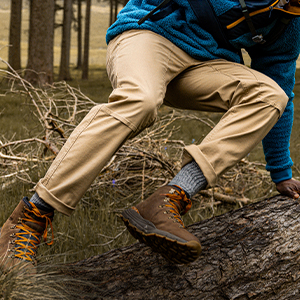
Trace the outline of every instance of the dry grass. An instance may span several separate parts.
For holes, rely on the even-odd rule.
[[[5,273],[0,270],[0,299],[7,300],[35,299],[42,300],[61,300],[82,299],[95,299],[95,295],[88,292],[93,286],[94,283],[74,278],[66,274],[64,274],[62,265],[41,263],[38,267],[37,272],[35,274],[28,272],[28,264],[20,264],[6,271]]]

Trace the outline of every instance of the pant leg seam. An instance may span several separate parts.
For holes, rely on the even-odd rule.
[[[65,151],[64,155],[60,158],[60,162],[59,160],[55,165],[55,168],[53,168],[52,173],[47,176],[46,179],[44,176],[43,184],[46,186],[53,175],[60,165],[61,163],[65,158],[76,141],[77,141],[81,134],[82,134],[95,118],[98,113],[101,109],[101,105],[96,111],[94,115],[86,125],[80,132],[79,131],[76,137],[75,137],[70,145]]]
[[[110,109],[103,105],[100,109],[100,110],[109,115],[113,117],[121,122],[128,127],[134,132],[137,130],[137,127],[132,123],[130,121],[123,117],[119,114],[116,113]]]

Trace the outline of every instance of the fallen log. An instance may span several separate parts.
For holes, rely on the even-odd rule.
[[[118,249],[63,267],[60,272],[72,279],[79,280],[82,284],[75,283],[71,281],[63,283],[71,291],[77,291],[76,299],[196,299],[223,300],[227,299],[238,300],[254,299],[258,300],[300,299],[300,221],[300,202],[292,199],[279,195],[260,202],[247,205],[240,209],[229,212],[223,215],[194,224],[188,228],[200,239],[203,249],[201,255],[196,261],[187,265],[175,265],[168,262],[158,254],[153,253],[150,248],[140,243],[136,243],[130,246]]]

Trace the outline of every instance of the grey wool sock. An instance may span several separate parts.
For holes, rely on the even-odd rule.
[[[187,195],[188,198],[192,197],[196,194],[201,190],[205,188],[207,184],[206,178],[204,176],[200,168],[196,162],[192,161],[184,166],[178,173],[171,181],[168,185],[176,185],[183,189]]]
[[[51,212],[54,211],[54,208],[48,204],[41,198],[39,196],[36,192],[31,198],[29,202],[34,203],[37,207],[38,208],[47,212]]]

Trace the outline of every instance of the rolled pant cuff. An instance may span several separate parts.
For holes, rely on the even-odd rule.
[[[196,145],[190,145],[186,147],[185,146],[184,150],[182,162],[182,166],[186,165],[188,163],[194,159],[201,169],[208,183],[208,187],[212,187],[216,185],[217,179],[217,175],[214,169],[203,153],[201,151]]]
[[[70,216],[74,210],[75,208],[69,206],[65,204],[57,198],[40,182],[39,181],[35,188],[35,191],[39,196],[41,198],[48,204],[52,206],[53,208],[61,213],[66,214],[64,215]]]

